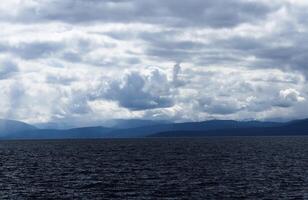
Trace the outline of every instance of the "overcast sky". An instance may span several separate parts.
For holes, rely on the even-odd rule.
[[[10,0],[0,3],[0,118],[16,119],[31,123],[66,123],[72,126],[89,125],[94,122],[117,118],[183,121],[197,121],[210,119],[263,120],[288,120],[308,117],[308,90],[306,78],[308,77],[308,1],[304,0],[74,0]]]

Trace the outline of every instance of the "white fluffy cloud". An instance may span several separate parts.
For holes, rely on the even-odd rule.
[[[112,118],[136,118],[163,119],[179,121],[194,120],[203,120],[215,118],[236,119],[287,119],[308,117],[303,108],[308,107],[307,98],[307,42],[308,25],[306,20],[308,4],[303,1],[287,0],[262,1],[224,0],[206,1],[200,0],[184,1],[172,0],[168,1],[156,0],[110,0],[106,1],[90,0],[31,0],[27,1],[11,0],[0,5],[0,102],[1,108],[0,117],[21,120],[33,123],[63,123],[70,127],[76,124],[87,125],[94,121],[100,121]]]

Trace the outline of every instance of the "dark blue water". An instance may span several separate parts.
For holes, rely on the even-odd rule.
[[[308,137],[236,137],[232,138],[156,139],[107,140],[18,141],[0,141],[0,199],[119,199],[308,199]]]

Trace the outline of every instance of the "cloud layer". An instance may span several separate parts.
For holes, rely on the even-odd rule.
[[[72,126],[116,118],[131,118],[164,119],[176,121],[191,121],[217,118],[222,119],[236,119],[283,120],[307,117],[307,93],[308,60],[307,37],[308,30],[307,15],[308,3],[298,0],[275,0],[271,1],[255,0],[207,0],[167,0],[108,0],[104,1],[94,0],[32,0],[26,1],[12,0],[0,5],[0,93],[0,117],[21,120],[32,123],[56,123],[61,122]]]

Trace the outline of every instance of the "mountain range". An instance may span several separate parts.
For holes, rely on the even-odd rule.
[[[304,119],[281,123],[275,122],[247,121],[219,120],[214,120],[199,122],[173,123],[164,121],[134,120],[117,120],[117,123],[110,127],[97,126],[95,127],[86,127],[60,130],[56,129],[40,129],[28,124],[22,122],[10,120],[0,120],[0,139],[51,139],[104,138],[132,138],[155,137],[194,137],[217,136],[277,136],[308,135],[308,119]]]
[[[22,122],[12,120],[8,120],[0,119],[0,137],[10,137],[11,135],[18,134],[21,132],[28,132],[36,131],[37,129],[36,127]]]

